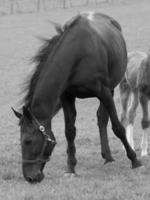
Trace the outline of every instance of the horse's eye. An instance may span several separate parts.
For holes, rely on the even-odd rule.
[[[32,144],[32,140],[25,140],[24,143],[27,147],[28,146]]]

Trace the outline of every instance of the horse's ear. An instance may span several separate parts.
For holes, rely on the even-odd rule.
[[[62,26],[61,25],[56,23],[55,26],[55,30],[56,28],[57,33],[61,35],[63,32]]]
[[[61,25],[60,24],[50,20],[48,20],[54,27],[57,33],[61,35],[63,33],[63,29]]]
[[[17,111],[16,111],[13,107],[11,108],[17,118],[21,119],[22,115],[22,114]]]
[[[29,110],[28,111],[28,107],[27,109],[24,105],[23,108],[23,114],[27,119],[31,121],[32,120],[32,116]]]

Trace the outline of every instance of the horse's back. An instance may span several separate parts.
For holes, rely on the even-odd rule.
[[[109,25],[113,25],[115,27],[120,31],[121,31],[121,27],[119,23],[113,18],[109,16],[102,13],[99,13],[90,11],[90,12],[83,13],[81,16],[85,16],[86,18],[92,21],[98,20],[101,24],[102,22],[106,23],[106,21]]]
[[[93,19],[94,20],[90,22],[91,26],[98,34],[100,38],[102,38],[103,43],[106,49],[107,49],[108,61],[108,67],[110,82],[113,87],[115,87],[120,81],[125,72],[127,63],[127,58],[126,45],[121,31],[121,27],[119,23],[116,20],[111,17],[104,14],[99,13],[95,13]],[[117,76],[116,74],[117,71]]]
[[[89,59],[88,66],[91,62],[91,66],[89,66],[89,70],[91,70],[90,77],[91,77],[92,72],[96,72],[96,75],[100,72],[104,79],[106,78],[109,79],[110,84],[113,89],[120,81],[124,74],[126,69],[127,59],[126,45],[121,31],[121,27],[119,23],[117,21],[110,17],[106,15],[98,13],[91,12],[89,13],[85,13],[80,16],[81,18],[80,25],[84,31],[84,38],[85,42],[86,54],[89,54]],[[90,58],[94,58],[93,61],[93,65]],[[95,67],[94,69],[94,65],[99,65]],[[80,70],[80,77],[82,72]],[[96,68],[99,68],[98,71]]]

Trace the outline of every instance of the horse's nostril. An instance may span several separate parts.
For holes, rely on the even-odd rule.
[[[27,179],[26,180],[31,183],[33,183],[33,178],[29,176],[25,178]]]

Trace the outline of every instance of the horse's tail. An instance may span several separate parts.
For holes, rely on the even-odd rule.
[[[122,91],[125,91],[129,86],[128,87],[128,82],[126,76],[125,74],[119,85],[119,89]]]
[[[53,117],[57,114],[62,107],[62,105],[60,100],[59,98],[56,104],[55,109],[53,113]]]

